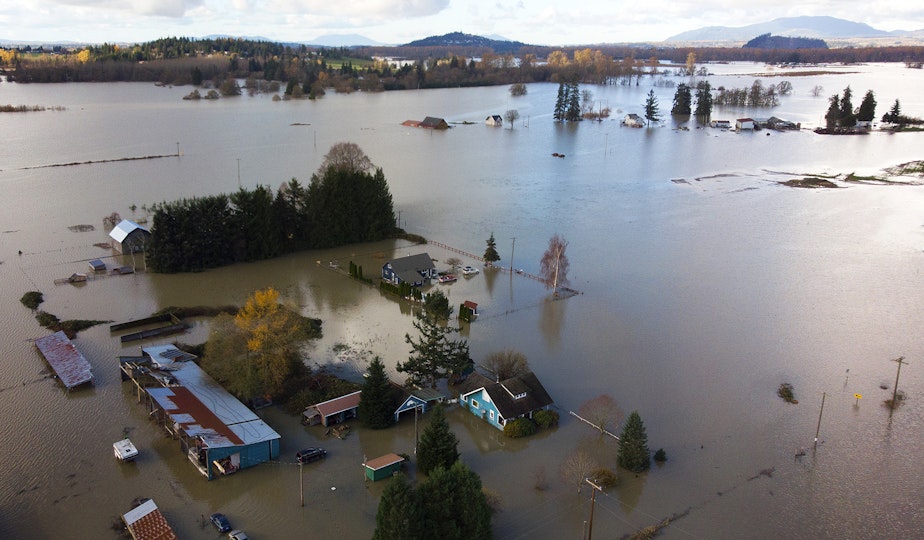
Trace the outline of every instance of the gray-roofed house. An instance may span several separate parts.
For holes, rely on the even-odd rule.
[[[438,129],[448,129],[449,127],[448,123],[442,118],[427,116],[424,120],[420,122],[419,127],[423,128]]]
[[[496,429],[503,430],[508,421],[522,417],[531,418],[535,411],[548,409],[554,402],[533,372],[529,372],[499,382],[495,382],[479,373],[472,373],[464,383],[460,395],[460,405],[465,407],[473,414],[485,420]]]
[[[421,286],[438,275],[437,271],[428,253],[421,253],[391,260],[384,264],[382,270],[382,279],[391,283],[398,285],[404,282],[416,287]]]
[[[151,236],[150,232],[134,222],[126,219],[124,219],[112,229],[109,234],[112,247],[121,253],[126,254],[144,252]]]

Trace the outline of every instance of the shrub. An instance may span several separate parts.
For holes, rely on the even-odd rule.
[[[589,475],[589,477],[593,482],[604,490],[614,486],[618,483],[618,476],[614,471],[604,468],[599,468],[593,470]]]
[[[558,425],[559,421],[559,415],[556,411],[548,410],[541,410],[533,413],[533,420],[540,429],[547,429]]]
[[[36,291],[31,291],[24,294],[20,300],[23,305],[32,310],[36,310],[43,301],[43,293]]]
[[[798,400],[794,399],[794,393],[793,386],[789,383],[782,383],[779,387],[777,392],[778,396],[788,403],[798,404]]]
[[[504,432],[505,436],[513,438],[523,437],[531,435],[535,433],[537,429],[536,424],[531,420],[527,418],[518,418],[508,422],[504,427]]]
[[[662,447],[655,452],[654,456],[654,460],[659,463],[663,463],[667,460],[666,453]]]

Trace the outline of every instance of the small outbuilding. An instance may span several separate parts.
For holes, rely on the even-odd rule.
[[[436,389],[426,388],[418,388],[410,389],[402,388],[403,400],[395,411],[394,416],[395,422],[398,422],[402,413],[418,410],[421,413],[429,411],[435,404],[444,402],[446,397]]]
[[[448,123],[442,118],[427,116],[422,122],[421,120],[419,127],[426,128],[443,130],[449,128]]]
[[[364,462],[363,466],[366,478],[374,482],[385,479],[391,478],[394,474],[400,470],[402,464],[406,459],[394,453],[390,453],[383,456]]]
[[[67,390],[92,381],[93,377],[90,364],[83,355],[74,345],[66,335],[64,331],[59,331],[52,334],[35,339],[34,343]]]
[[[489,126],[503,126],[503,119],[500,115],[496,115],[491,115],[486,118],[485,124]]]
[[[106,269],[106,265],[102,260],[98,259],[94,259],[89,261],[89,266],[92,271],[97,272],[104,272]]]
[[[307,407],[303,414],[303,422],[307,425],[316,425],[320,424],[326,427],[343,422],[357,416],[361,395],[361,391],[357,391],[352,393]]]
[[[735,129],[739,131],[746,130],[755,130],[755,121],[750,118],[740,118],[736,120]]]
[[[153,500],[149,499],[130,511],[122,515],[122,519],[133,540],[177,540],[177,536]]]
[[[112,248],[124,254],[137,253],[144,252],[151,237],[151,232],[132,221],[124,219],[111,230],[109,234],[111,241]]]

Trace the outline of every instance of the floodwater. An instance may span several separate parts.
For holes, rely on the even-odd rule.
[[[372,355],[382,356],[395,378],[394,365],[405,358],[412,317],[400,304],[327,269],[330,260],[376,268],[390,257],[427,250],[442,269],[454,252],[393,241],[346,247],[185,275],[139,274],[95,280],[79,286],[53,284],[99,257],[110,264],[133,264],[94,244],[108,240],[101,219],[113,212],[141,221],[152,203],[310,178],[333,142],[355,141],[386,174],[403,228],[477,255],[493,231],[505,266],[537,273],[542,253],[555,232],[567,239],[571,286],[583,294],[558,301],[527,276],[484,272],[441,287],[455,304],[475,300],[482,316],[464,332],[476,360],[508,346],[524,352],[563,415],[560,428],[525,440],[509,440],[458,408],[448,413],[463,459],[501,501],[494,522],[496,538],[577,538],[588,525],[591,493],[558,474],[568,455],[581,450],[614,469],[616,446],[567,414],[603,392],[643,417],[652,451],[664,447],[669,461],[638,477],[622,470],[620,485],[597,497],[592,532],[598,538],[614,538],[679,515],[662,533],[664,538],[908,538],[924,531],[924,420],[924,347],[917,332],[924,326],[924,186],[848,185],[839,190],[785,188],[778,181],[813,173],[873,175],[888,166],[923,158],[921,133],[820,136],[809,131],[738,133],[704,129],[677,130],[674,119],[649,129],[623,128],[618,121],[628,112],[640,113],[652,79],[638,86],[588,87],[614,114],[607,122],[558,125],[551,118],[557,85],[530,85],[527,97],[510,98],[505,87],[326,96],[318,101],[274,102],[267,95],[197,102],[181,100],[191,87],[163,88],[148,84],[0,85],[0,103],[67,107],[63,110],[0,115],[0,328],[0,534],[14,538],[117,538],[112,525],[136,497],[152,497],[182,538],[216,538],[201,517],[220,510],[254,538],[369,538],[383,485],[364,482],[360,463],[389,451],[413,454],[415,427],[410,419],[384,432],[354,428],[346,440],[330,439],[277,408],[258,412],[282,437],[282,459],[207,482],[147,415],[119,376],[116,356],[137,353],[138,345],[122,345],[105,324],[80,333],[75,343],[94,367],[96,385],[67,394],[51,379],[31,340],[46,333],[18,299],[30,289],[44,292],[43,309],[63,319],[131,320],[171,305],[241,304],[253,290],[273,285],[289,305],[323,321],[324,337],[309,349],[307,362],[356,378]],[[876,92],[880,117],[897,97],[907,115],[924,115],[923,72],[894,65],[831,67],[837,74],[787,78],[795,89],[772,111],[717,110],[713,118],[775,115],[813,127],[821,122],[829,96],[851,86],[857,106],[868,88]],[[748,86],[766,65],[713,65],[712,86]],[[329,449],[328,459],[304,468],[305,506],[300,505],[295,451],[316,444]],[[110,445],[127,431],[142,453],[136,464],[115,463]],[[445,133],[402,127],[400,122],[430,115],[458,123]],[[892,416],[881,402],[891,396],[900,355],[905,357],[899,386],[908,399]],[[486,127],[483,119],[511,108],[520,113],[514,129]],[[208,338],[208,319],[201,319],[180,340],[196,344]],[[177,153],[180,157],[49,167],[53,165]],[[792,383],[799,404],[785,404],[775,393],[781,382]],[[669,111],[673,88],[655,87],[663,112]],[[85,223],[95,230],[75,233],[68,228]],[[815,84],[825,87],[821,98],[809,95]]]

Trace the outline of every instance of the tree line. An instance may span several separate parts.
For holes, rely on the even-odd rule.
[[[396,229],[392,198],[382,170],[378,167],[371,173],[372,164],[355,143],[338,143],[333,146],[308,186],[303,186],[294,178],[273,193],[268,187],[258,186],[252,190],[241,188],[236,192],[155,204],[151,239],[146,256],[149,267],[155,271],[168,273],[198,271],[240,262],[266,259],[305,249],[324,248],[352,243],[378,241],[394,233]]]

